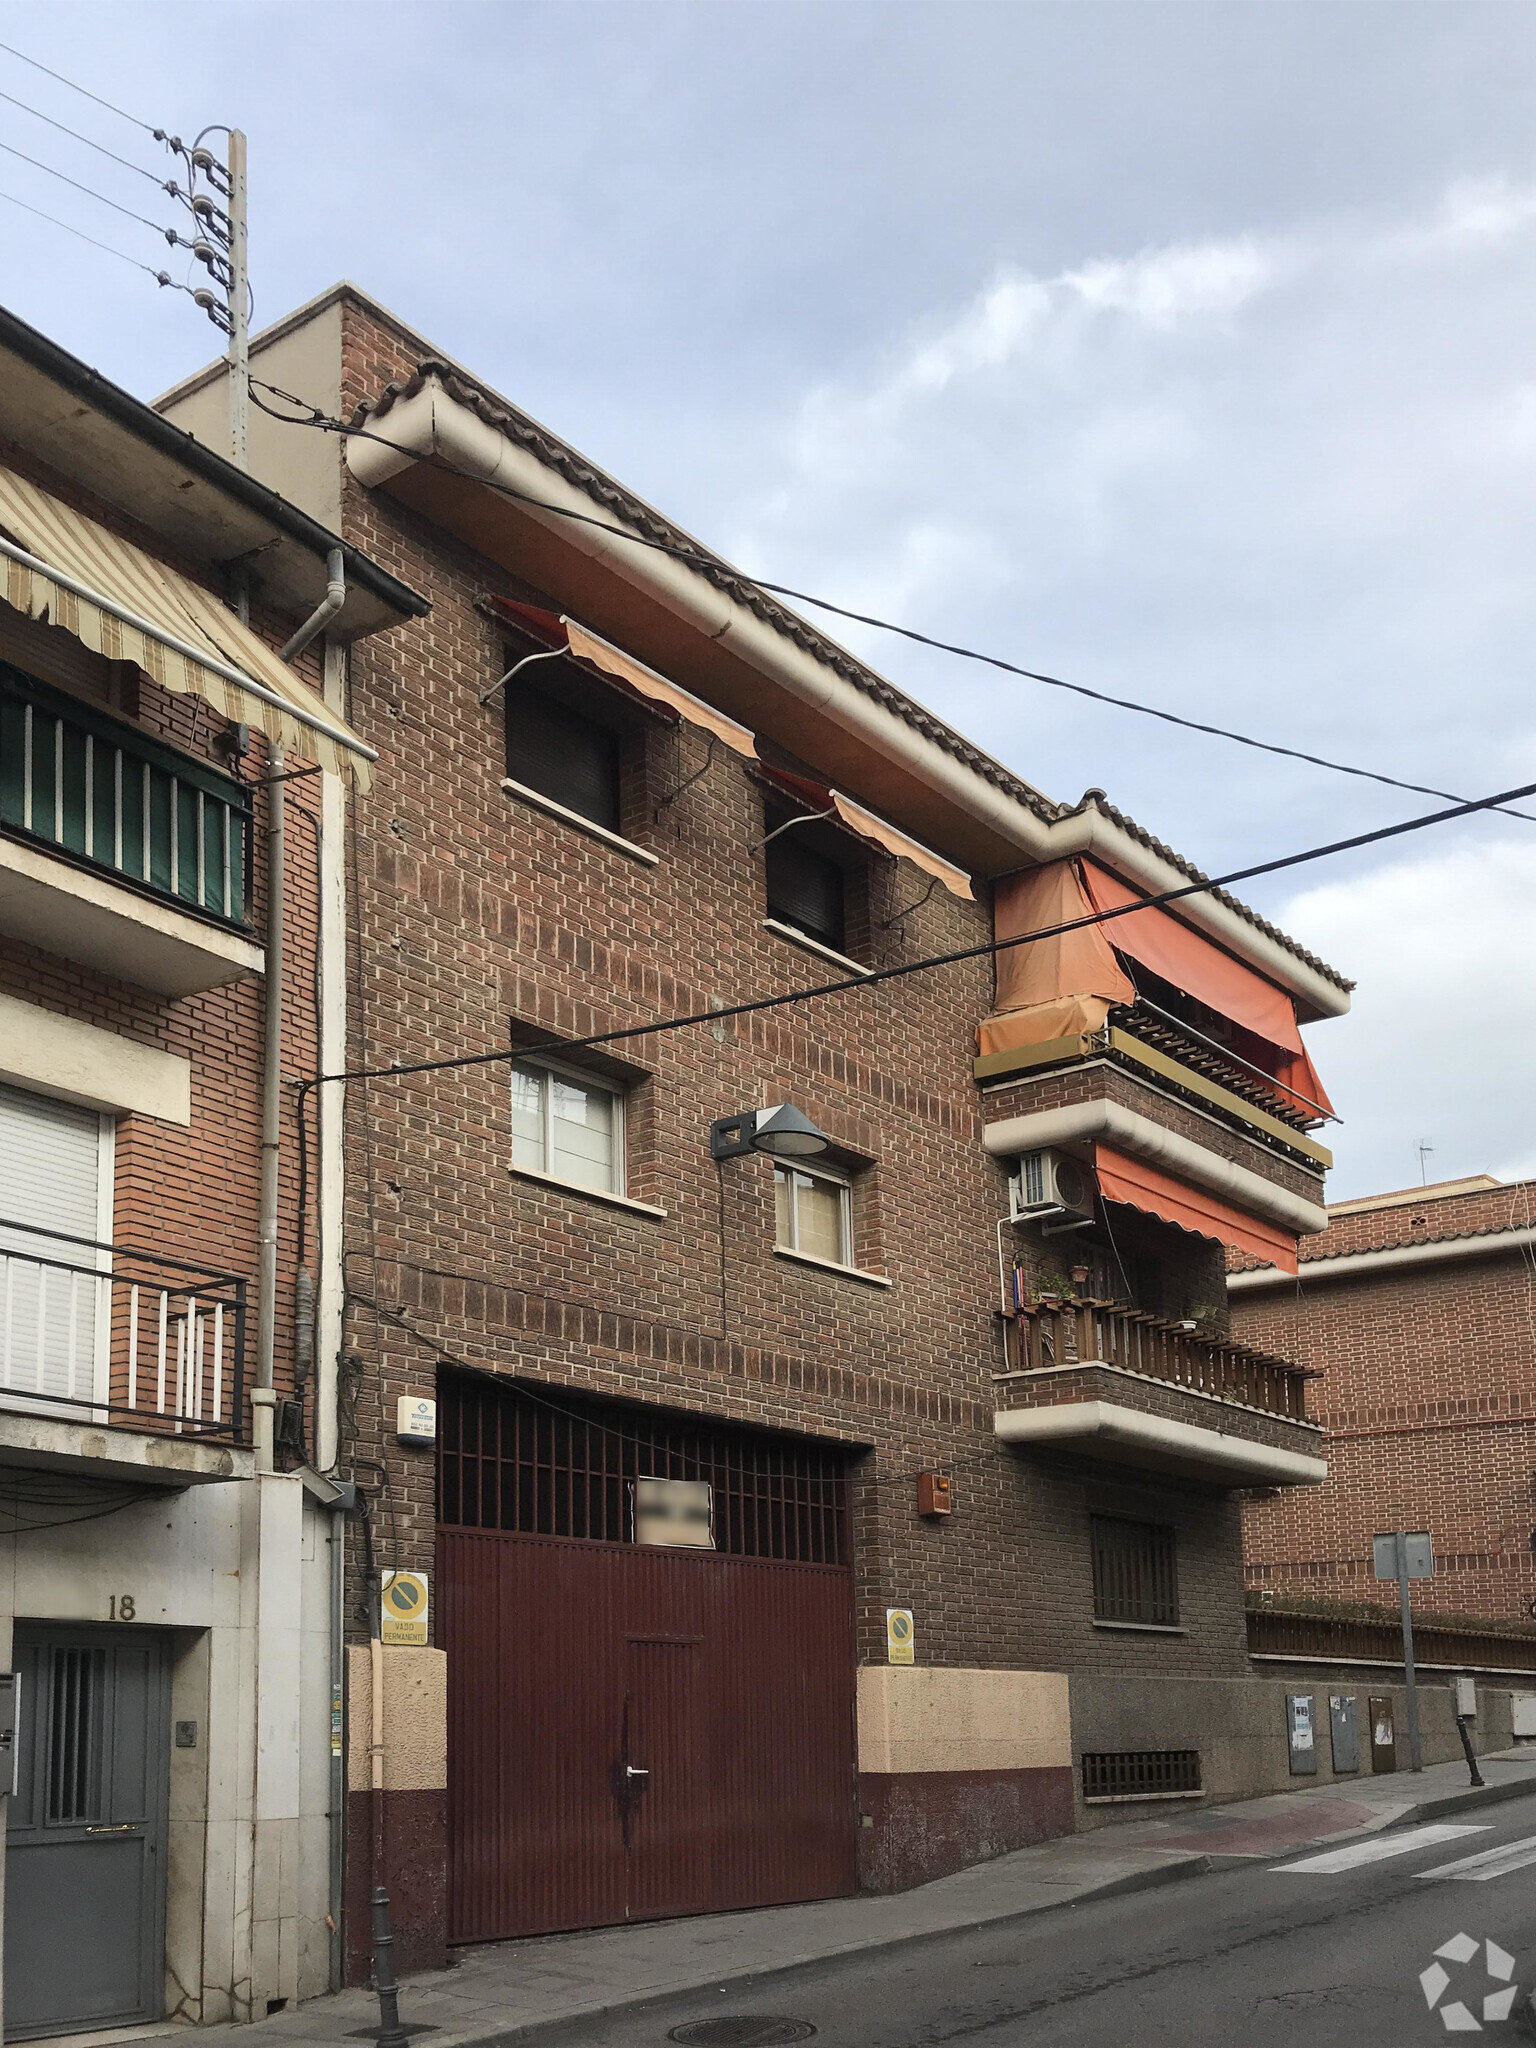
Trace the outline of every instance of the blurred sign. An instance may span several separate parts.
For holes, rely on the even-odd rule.
[[[903,1609],[887,1609],[887,1643],[888,1663],[895,1665],[911,1665],[915,1663],[915,1634],[912,1611]]]
[[[634,1539],[639,1544],[715,1548],[712,1521],[712,1490],[709,1482],[642,1476],[633,1481]]]
[[[1432,1536],[1427,1532],[1408,1533],[1403,1538],[1407,1560],[1407,1578],[1412,1579],[1433,1578],[1434,1572]],[[1378,1580],[1392,1580],[1398,1578],[1397,1535],[1393,1533],[1373,1537],[1374,1575]]]

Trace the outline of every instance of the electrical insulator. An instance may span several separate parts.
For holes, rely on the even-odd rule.
[[[215,212],[213,201],[206,194],[198,194],[193,196],[190,202],[192,211],[201,219],[205,220]]]
[[[195,258],[211,268],[213,263],[214,253],[213,245],[204,238],[200,237],[192,243],[192,252]]]

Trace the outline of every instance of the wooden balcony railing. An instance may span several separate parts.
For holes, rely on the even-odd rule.
[[[1077,1300],[1024,1305],[1010,1322],[1009,1363],[1013,1371],[1027,1373],[1074,1365],[1109,1364],[1158,1380],[1293,1420],[1306,1421],[1305,1387],[1313,1372],[1238,1343],[1203,1336],[1183,1325],[1113,1301]]]

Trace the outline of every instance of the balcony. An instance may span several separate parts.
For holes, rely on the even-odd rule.
[[[0,663],[0,932],[168,996],[184,996],[262,971],[262,954],[247,929],[252,813],[249,793],[241,783],[7,663]]]
[[[1305,1415],[1306,1370],[1235,1343],[1201,1336],[1190,1328],[1111,1301],[1043,1301],[1007,1319],[1008,1370],[996,1375],[995,1431],[999,1439],[1026,1449],[1059,1450],[1097,1461],[1191,1477],[1226,1488],[1315,1484],[1326,1478],[1321,1429]]]
[[[0,1218],[0,1465],[39,1467],[174,1487],[250,1476],[245,1373],[247,1282],[239,1276],[132,1247],[45,1232]]]

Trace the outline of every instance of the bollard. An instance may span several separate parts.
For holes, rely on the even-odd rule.
[[[1456,1715],[1456,1724],[1470,1774],[1470,1784],[1474,1787],[1484,1786],[1485,1781],[1479,1772],[1465,1717]]]
[[[389,1895],[383,1884],[372,1890],[371,1899],[375,1987],[378,1997],[380,2017],[376,2048],[406,2048],[409,2032],[400,2022],[398,2010],[398,1989],[392,1957],[393,1943]]]

